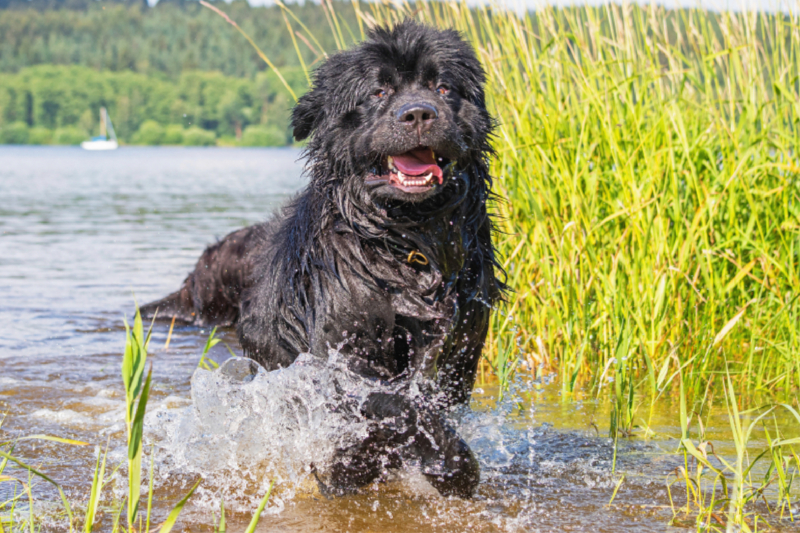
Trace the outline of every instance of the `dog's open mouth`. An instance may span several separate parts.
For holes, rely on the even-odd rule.
[[[381,166],[380,173],[374,173],[367,178],[367,182],[387,184],[408,193],[422,193],[444,183],[444,170],[451,161],[441,157],[437,158],[433,150],[427,147],[421,147],[401,154],[386,157]]]

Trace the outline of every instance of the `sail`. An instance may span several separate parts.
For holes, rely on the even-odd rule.
[[[105,107],[100,107],[100,135],[82,143],[80,146],[86,150],[114,150],[118,148],[118,144],[112,122]]]
[[[101,108],[103,109],[106,121],[106,127],[111,140],[115,142],[117,141],[117,140],[113,126],[109,115],[106,111],[105,108]]]
[[[98,136],[104,140],[107,139],[106,125],[107,123],[107,111],[105,107],[100,107],[100,136]]]

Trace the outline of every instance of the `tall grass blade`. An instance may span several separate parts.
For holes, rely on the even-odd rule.
[[[290,94],[295,101],[297,101],[297,96],[280,72],[253,40],[237,23],[228,17],[229,16],[216,7],[203,0],[198,2],[205,7],[213,11],[219,15],[235,28],[247,40],[257,53],[262,60],[270,67]]]
[[[262,499],[259,505],[252,518],[250,523],[244,533],[254,533],[259,522],[260,516],[267,504],[272,490],[275,482],[273,479],[270,484],[268,489],[265,495]]]
[[[150,466],[148,474],[148,500],[147,504],[146,525],[145,529],[148,531],[150,530],[150,525],[152,506],[154,478],[154,465],[155,461],[154,452],[154,447],[155,446],[151,445],[150,462]]]
[[[198,480],[188,493],[175,506],[162,526],[159,531],[159,533],[169,533],[174,526],[185,504],[195,491],[202,480]]]
[[[42,440],[66,444],[78,446],[86,446],[90,444],[88,443],[72,439],[63,438],[40,434],[36,434],[38,435],[33,435],[16,438],[15,441],[36,440]],[[0,443],[3,444],[8,444],[6,443]]]
[[[102,492],[104,485],[106,461],[110,437],[101,461],[100,448],[98,447],[96,451],[97,456],[90,494],[85,516],[84,529],[84,533],[90,533],[93,531],[95,519],[98,510]]]
[[[127,507],[128,529],[133,530],[138,513],[141,494],[141,470],[143,427],[152,376],[152,366],[148,372],[146,379],[142,379],[147,361],[147,349],[152,332],[152,323],[146,335],[144,333],[141,315],[137,305],[135,312],[134,323],[131,329],[125,320],[126,340],[121,372],[126,395],[126,420],[128,459],[128,492]]]
[[[224,503],[224,498],[221,498],[220,503],[220,518],[217,529],[217,533],[226,533],[226,523]]]
[[[7,453],[0,450],[0,456],[16,464],[29,472],[29,474],[37,476],[53,485],[58,491],[65,510],[68,516],[70,531],[74,522],[71,508],[64,492],[59,484],[46,475]],[[33,515],[31,510],[31,523],[33,523]],[[33,507],[32,494],[31,499],[30,506]]]

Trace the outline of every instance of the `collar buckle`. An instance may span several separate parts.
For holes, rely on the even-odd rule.
[[[425,266],[429,264],[429,260],[420,251],[412,250],[407,257],[407,263],[417,263],[421,265]]]

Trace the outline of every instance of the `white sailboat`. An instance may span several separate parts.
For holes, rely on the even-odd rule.
[[[81,147],[86,150],[113,150],[118,148],[118,142],[109,116],[105,107],[100,107],[100,136],[94,137],[91,140],[82,142]]]

